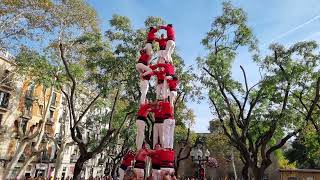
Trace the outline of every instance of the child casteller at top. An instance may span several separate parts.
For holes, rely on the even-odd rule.
[[[150,26],[149,31],[147,34],[147,40],[145,48],[148,55],[151,56],[153,55],[152,44],[155,41],[159,42],[160,49],[161,51],[165,50],[165,57],[164,57],[167,62],[172,62],[172,58],[171,56],[174,50],[175,46],[175,32],[172,24],[165,25],[167,26],[162,25],[158,27],[151,27]],[[162,36],[161,34],[161,38],[157,38],[156,34],[160,28],[166,30],[167,34],[167,38],[164,38],[163,34]],[[161,40],[161,44],[160,42]],[[164,47],[165,45],[165,49]]]

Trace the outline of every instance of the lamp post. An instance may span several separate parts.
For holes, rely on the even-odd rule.
[[[197,139],[195,146],[192,149],[190,153],[190,155],[192,159],[193,162],[197,163],[199,167],[198,172],[198,178],[200,179],[204,179],[205,173],[205,163],[208,162],[210,154],[209,150],[205,148],[204,147],[204,142]]]

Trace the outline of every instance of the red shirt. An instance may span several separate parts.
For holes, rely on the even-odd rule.
[[[140,55],[139,62],[144,63],[142,64],[148,65],[149,64],[150,56],[145,52],[147,51],[140,51]]]
[[[160,150],[154,150],[156,151],[152,154],[151,155],[152,164],[153,166],[156,165],[161,165],[160,156],[160,152],[161,148]]]
[[[147,41],[150,42],[151,40],[151,42],[155,40],[156,39],[156,35],[154,34],[158,31],[157,30],[155,27],[154,29],[150,30],[147,35]]]
[[[151,69],[156,69],[158,67],[163,67],[165,69],[165,73],[168,75],[174,75],[175,73],[175,69],[173,65],[169,63],[160,63],[150,66]]]
[[[174,168],[175,153],[174,150],[162,149],[160,150],[159,151],[160,159],[161,163],[161,167],[166,168]]]
[[[149,104],[142,104],[142,106],[141,104],[137,113],[137,116],[141,116],[146,118],[149,112],[150,111],[151,111],[152,106]]]
[[[152,75],[156,75],[157,77],[158,82],[160,80],[164,81],[163,80],[165,79],[165,75],[166,75],[165,71],[154,71],[150,74]]]
[[[158,108],[153,111],[154,112],[155,122],[163,122],[163,121],[165,118],[163,113],[160,108]]]
[[[176,91],[177,89],[177,88],[179,81],[177,80],[167,80],[169,89],[171,90],[169,91]]]
[[[129,151],[123,158],[121,164],[122,165],[126,166],[126,167],[130,166],[132,161],[133,161],[135,157],[135,153],[133,151]]]
[[[164,107],[166,102],[159,102],[158,104],[158,108],[157,108],[153,110],[156,123],[157,122],[163,122],[163,120],[168,118],[165,114]]]
[[[160,50],[165,50],[167,42],[167,38],[159,38],[161,39],[157,38],[154,40],[156,41],[160,44],[159,45]]]
[[[160,26],[160,29],[165,29],[167,32],[167,36],[168,40],[172,40],[175,41],[175,33],[173,27],[167,26]]]
[[[168,102],[161,102],[163,103],[162,106],[162,112],[166,120],[167,119],[174,119],[174,113],[173,108],[172,108],[170,103]]]

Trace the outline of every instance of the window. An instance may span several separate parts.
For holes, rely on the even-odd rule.
[[[24,115],[29,117],[29,119],[32,115],[32,104],[31,106],[27,105],[29,106],[26,105],[24,108]]]
[[[56,94],[57,93],[53,92],[51,102],[51,106],[55,107],[56,103]]]
[[[0,91],[0,107],[4,108],[8,108],[9,102],[10,94],[6,92]]]
[[[33,83],[32,82],[29,86],[28,90],[26,94],[27,97],[33,97],[34,90],[35,88],[35,84]]]
[[[43,115],[43,105],[39,105],[39,114],[42,115]]]
[[[54,111],[50,110],[49,119],[48,120],[49,122],[53,122]]]
[[[8,86],[10,86],[11,79],[11,75],[9,70],[5,70],[3,74],[2,79],[4,81],[0,82],[3,83]]]
[[[28,121],[27,121],[23,119],[21,119],[20,122],[20,126],[22,129],[24,134],[26,132]]]

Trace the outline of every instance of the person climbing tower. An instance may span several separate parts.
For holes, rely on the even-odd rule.
[[[145,49],[141,49],[143,50],[140,50],[140,57],[137,64],[136,63],[136,68],[140,76],[140,85],[139,83],[141,95],[140,100],[140,104],[145,104],[145,101],[147,93],[149,88],[149,84],[150,76],[144,75],[142,74],[150,72],[151,74],[152,70],[149,66],[148,66],[151,59],[151,56],[147,54],[146,50]]]
[[[163,96],[165,100],[168,98],[168,90],[170,90],[170,102],[172,107],[173,105],[177,95],[176,89],[178,81],[178,79],[176,75],[175,74],[175,68],[173,64],[169,62],[164,63],[164,61],[160,61],[158,64],[152,65],[149,67],[153,70],[159,68],[164,68],[165,76],[166,76],[163,84],[162,87]],[[143,74],[146,75],[153,73],[149,71],[145,73]]]
[[[151,157],[152,167],[152,174],[153,180],[161,180],[161,164],[160,157],[161,143],[160,145],[159,143],[154,146],[154,151],[149,156]]]
[[[175,32],[172,24],[168,24],[167,26],[160,26],[160,29],[163,29],[167,31],[167,36],[166,53],[166,61],[171,62],[172,62],[172,57],[171,57],[174,51],[175,45]]]
[[[131,165],[134,160],[135,156],[135,152],[131,150],[129,150],[126,155],[122,158],[121,164],[119,170],[119,180],[123,180],[124,178],[125,170],[126,172],[127,168]]]
[[[134,170],[137,175],[137,179],[140,180],[142,180],[144,177],[144,171],[146,163],[147,157],[149,155],[150,151],[145,143],[143,143],[142,148],[136,153],[135,160],[136,160],[134,166]]]
[[[159,60],[161,59],[159,58],[164,58],[165,60],[166,56],[166,47],[167,41],[168,39],[164,37],[164,33],[163,35],[162,33],[160,38],[156,38],[155,41],[158,42],[159,46],[159,50],[157,54],[158,54]]]
[[[137,150],[140,150],[144,141],[145,137],[144,132],[145,134],[145,129],[147,118],[148,113],[154,108],[155,108],[155,105],[151,103],[148,103],[144,104],[140,104],[140,105],[139,109],[137,113],[136,124],[137,128],[136,141],[136,146]]]
[[[154,111],[154,116],[155,120],[153,128],[153,146],[154,146],[159,143],[162,144],[163,144],[165,140],[164,141],[163,126],[163,122],[165,118],[163,108],[163,103],[165,102],[159,101],[158,102],[157,107]]]
[[[162,112],[164,120],[163,121],[163,135],[164,137],[163,148],[173,148],[174,138],[174,131],[175,125],[174,112],[173,108],[169,102],[163,102],[162,105]]]
[[[149,31],[147,34],[147,41],[145,46],[146,52],[148,55],[152,57],[153,53],[152,44],[154,40],[155,42],[156,37],[155,33],[159,30],[157,29],[159,28],[151,27],[150,26]]]

